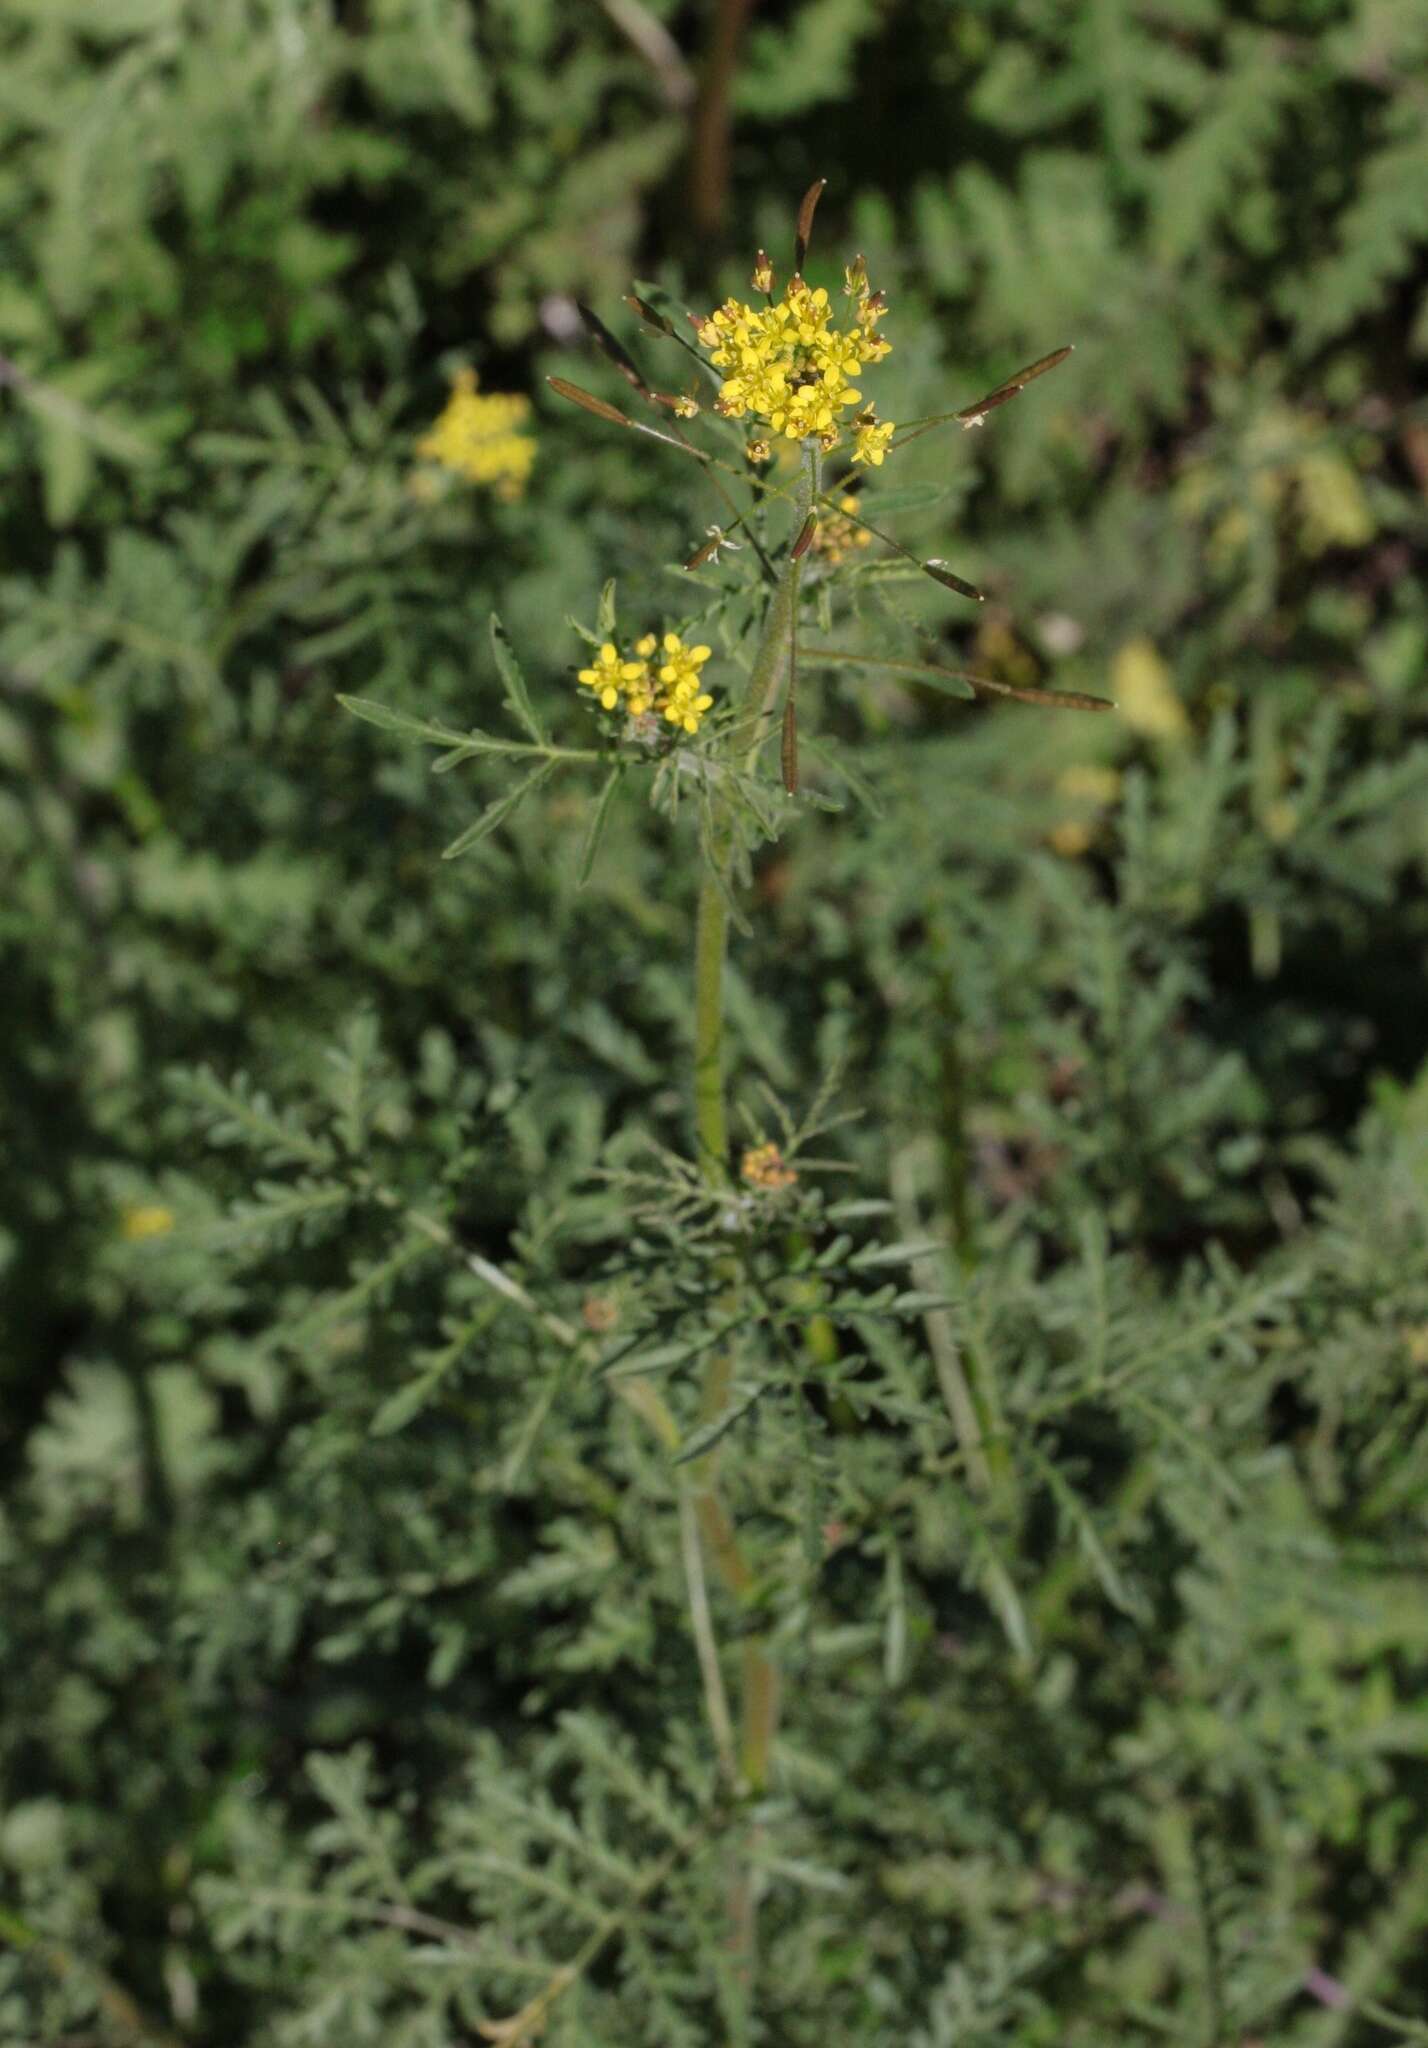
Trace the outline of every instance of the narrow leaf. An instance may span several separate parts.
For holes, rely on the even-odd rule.
[[[767,1390],[766,1386],[758,1386],[747,1391],[741,1399],[737,1399],[719,1415],[692,1433],[673,1462],[678,1465],[690,1462],[706,1454],[753,1408]]]
[[[391,732],[401,737],[444,746],[467,747],[469,737],[451,729],[402,713],[376,701],[338,693],[336,700],[345,710],[383,730]]]
[[[511,816],[522,801],[536,789],[554,771],[555,763],[546,760],[522,780],[512,791],[492,805],[443,850],[442,858],[448,860],[457,858],[489,835]]]
[[[947,1246],[944,1241],[932,1240],[902,1241],[886,1245],[875,1244],[853,1255],[848,1261],[849,1267],[859,1270],[889,1265],[910,1263],[924,1257],[946,1254]]]
[[[373,1416],[368,1426],[370,1436],[381,1437],[400,1432],[425,1406],[442,1376],[439,1371],[430,1371],[416,1376],[384,1401]]]
[[[896,1687],[901,1681],[906,1667],[907,1621],[904,1577],[900,1551],[895,1541],[889,1538],[885,1580],[887,1615],[884,1639],[884,1676],[888,1687]]]
[[[460,744],[437,758],[432,764],[432,773],[438,775],[446,774],[469,759],[482,755],[508,756],[530,752],[529,747],[524,743],[499,739],[473,729]]]
[[[499,616],[493,611],[490,617],[489,629],[493,654],[505,691],[507,703],[517,721],[536,743],[544,744],[547,736],[536,715],[519,661]]]
[[[577,887],[583,887],[588,880],[593,868],[611,802],[623,773],[623,766],[618,764],[611,769],[597,801],[583,847],[577,878]]]

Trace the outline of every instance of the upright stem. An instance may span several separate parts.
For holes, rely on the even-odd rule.
[[[720,1184],[727,1176],[728,1133],[723,1068],[723,972],[727,948],[728,908],[723,880],[713,872],[706,872],[701,882],[696,913],[694,1094],[696,1139],[701,1169],[707,1181]]]
[[[696,1138],[702,1170],[711,1184],[723,1184],[728,1172],[728,1125],[723,1066],[724,968],[727,950],[733,840],[732,825],[727,815],[716,827],[710,863],[701,884],[696,918],[694,1095]],[[802,561],[788,553],[774,591],[736,726],[736,746],[744,752],[744,765],[751,769],[768,728],[768,721],[792,639]],[[798,535],[812,511],[821,486],[821,452],[815,439],[801,443],[801,463],[792,534]]]
[[[729,1181],[729,1139],[723,1063],[724,981],[736,831],[728,802],[716,824],[698,900],[695,953],[695,1125],[701,1170],[710,1187],[721,1188]],[[791,548],[812,512],[820,488],[822,456],[816,439],[803,441],[790,547],[777,580],[735,731],[734,754],[746,771],[754,767],[793,642],[801,567]],[[778,1717],[778,1673],[763,1632],[747,1635],[742,1643],[739,1772],[746,1790],[756,1796],[766,1789]],[[716,1452],[699,1461],[692,1474],[692,1504],[705,1554],[733,1598],[745,1601],[754,1586],[754,1576],[740,1549],[736,1528],[718,1493]],[[732,1945],[746,1995],[752,1988],[757,1934],[756,1898],[751,1857],[737,1855],[730,1877],[729,1908]],[[712,1353],[705,1370],[701,1415],[709,1421],[727,1406],[734,1365],[728,1353]],[[730,1732],[715,1710],[715,1738],[722,1751]],[[737,1268],[731,1264],[730,1293],[738,1291]],[[705,1669],[706,1691],[713,1703],[711,1672]]]

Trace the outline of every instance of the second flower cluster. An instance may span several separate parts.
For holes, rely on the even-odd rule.
[[[578,671],[579,682],[593,692],[606,711],[622,708],[634,719],[654,714],[694,735],[714,698],[702,690],[701,671],[713,651],[706,645],[687,646],[672,630],[660,639],[651,632],[636,642],[628,657],[611,640],[599,645],[593,664]]]

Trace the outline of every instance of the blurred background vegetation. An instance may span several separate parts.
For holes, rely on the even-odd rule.
[[[955,1238],[956,1341],[999,1364],[1021,1490],[991,1525],[966,1521],[957,1474],[897,1473],[887,1420],[858,1434],[830,1403],[826,1556],[779,1612],[793,1683],[767,1887],[768,1990],[751,2015],[720,1984],[717,1875],[614,1948],[550,2021],[569,2043],[1339,2044],[1421,2039],[1428,2002],[1428,967],[1428,594],[1428,10],[1407,0],[0,0],[0,864],[0,1371],[4,1372],[0,2040],[446,2044],[519,2001],[579,1940],[512,1868],[564,1871],[554,1812],[638,1854],[599,1773],[697,1786],[701,1725],[657,1460],[597,1386],[565,1387],[540,1335],[358,1217],[323,1235],[321,1176],[344,1145],[575,1319],[594,1289],[637,1318],[638,1286],[607,1262],[631,1227],[596,1165],[645,1136],[686,1150],[691,840],[629,804],[578,890],[584,807],[555,782],[463,863],[437,859],[500,774],[447,775],[336,709],[340,689],[463,726],[499,715],[485,619],[498,606],[548,717],[582,744],[569,628],[612,574],[634,616],[688,605],[674,572],[718,511],[698,477],[550,397],[548,373],[619,393],[579,341],[577,298],[629,334],[620,295],[642,276],[701,306],[743,285],[757,243],[787,265],[796,196],[826,175],[817,239],[828,272],[858,248],[892,303],[879,405],[894,420],[961,404],[1063,341],[1071,360],[976,434],[922,438],[868,492],[927,487],[895,525],[990,593],[979,613],[867,580],[861,630],[1005,680],[1113,694],[1116,719],[965,705],[872,670],[809,682],[806,726],[868,784],[869,802],[803,816],[764,862],[732,986],[736,1094],[766,1126],[760,1082],[801,1115],[833,1067],[852,1188]],[[461,364],[534,402],[535,469],[524,497],[411,491],[414,452]],[[780,1438],[750,1442],[742,1503],[779,1544]],[[498,1928],[502,1957],[462,1972],[436,1922]],[[392,1904],[435,1897],[427,1953]]]

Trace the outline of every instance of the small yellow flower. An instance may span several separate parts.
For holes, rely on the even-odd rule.
[[[530,414],[530,400],[519,394],[479,394],[476,372],[466,367],[457,372],[448,404],[428,432],[417,444],[418,455],[475,483],[492,487],[498,496],[509,501],[521,496],[535,458],[535,441],[518,431]]]
[[[596,695],[605,710],[614,710],[622,695],[634,695],[636,688],[647,680],[648,672],[645,662],[622,659],[614,643],[606,642],[600,646],[594,664],[577,672],[579,681]]]
[[[687,648],[678,635],[668,631],[663,638],[663,650],[666,658],[659,671],[660,680],[667,685],[676,686],[698,682],[697,671],[711,657],[712,649],[705,644]]]
[[[706,645],[687,647],[674,632],[666,632],[663,643],[664,660],[657,674],[665,692],[660,708],[666,720],[680,726],[690,734],[697,732],[701,719],[713,702],[712,696],[702,692],[699,671],[711,655],[713,649]]]
[[[691,396],[684,394],[676,397],[673,404],[673,411],[677,417],[687,419],[693,418],[698,415],[700,408],[696,400]]]
[[[862,366],[882,359],[891,347],[875,330],[884,296],[867,292],[866,270],[856,266],[848,271],[849,289],[857,293],[856,324],[846,331],[834,327],[827,289],[811,289],[800,276],[790,280],[780,301],[758,309],[730,298],[697,327],[700,341],[709,350],[711,362],[724,373],[715,406],[726,418],[751,418],[791,441],[819,436],[827,448],[837,444],[839,412],[863,400],[855,381]],[[757,288],[766,260],[761,257],[754,276]]]
[[[895,422],[877,423],[869,416],[855,422],[853,461],[877,467],[882,465],[895,429]]]
[[[795,1184],[799,1177],[797,1171],[786,1163],[778,1146],[771,1142],[746,1150],[741,1163],[741,1177],[751,1187],[760,1192],[780,1192]]]
[[[1047,836],[1048,842],[1057,853],[1068,859],[1079,859],[1090,849],[1095,835],[1090,824],[1083,820],[1065,820],[1051,828]]]
[[[169,1234],[176,1225],[175,1213],[165,1205],[132,1205],[122,1211],[120,1221],[120,1234],[126,1241],[137,1242]]]
[[[746,457],[751,463],[762,465],[770,461],[771,451],[769,442],[761,437],[748,441],[745,451]]]

